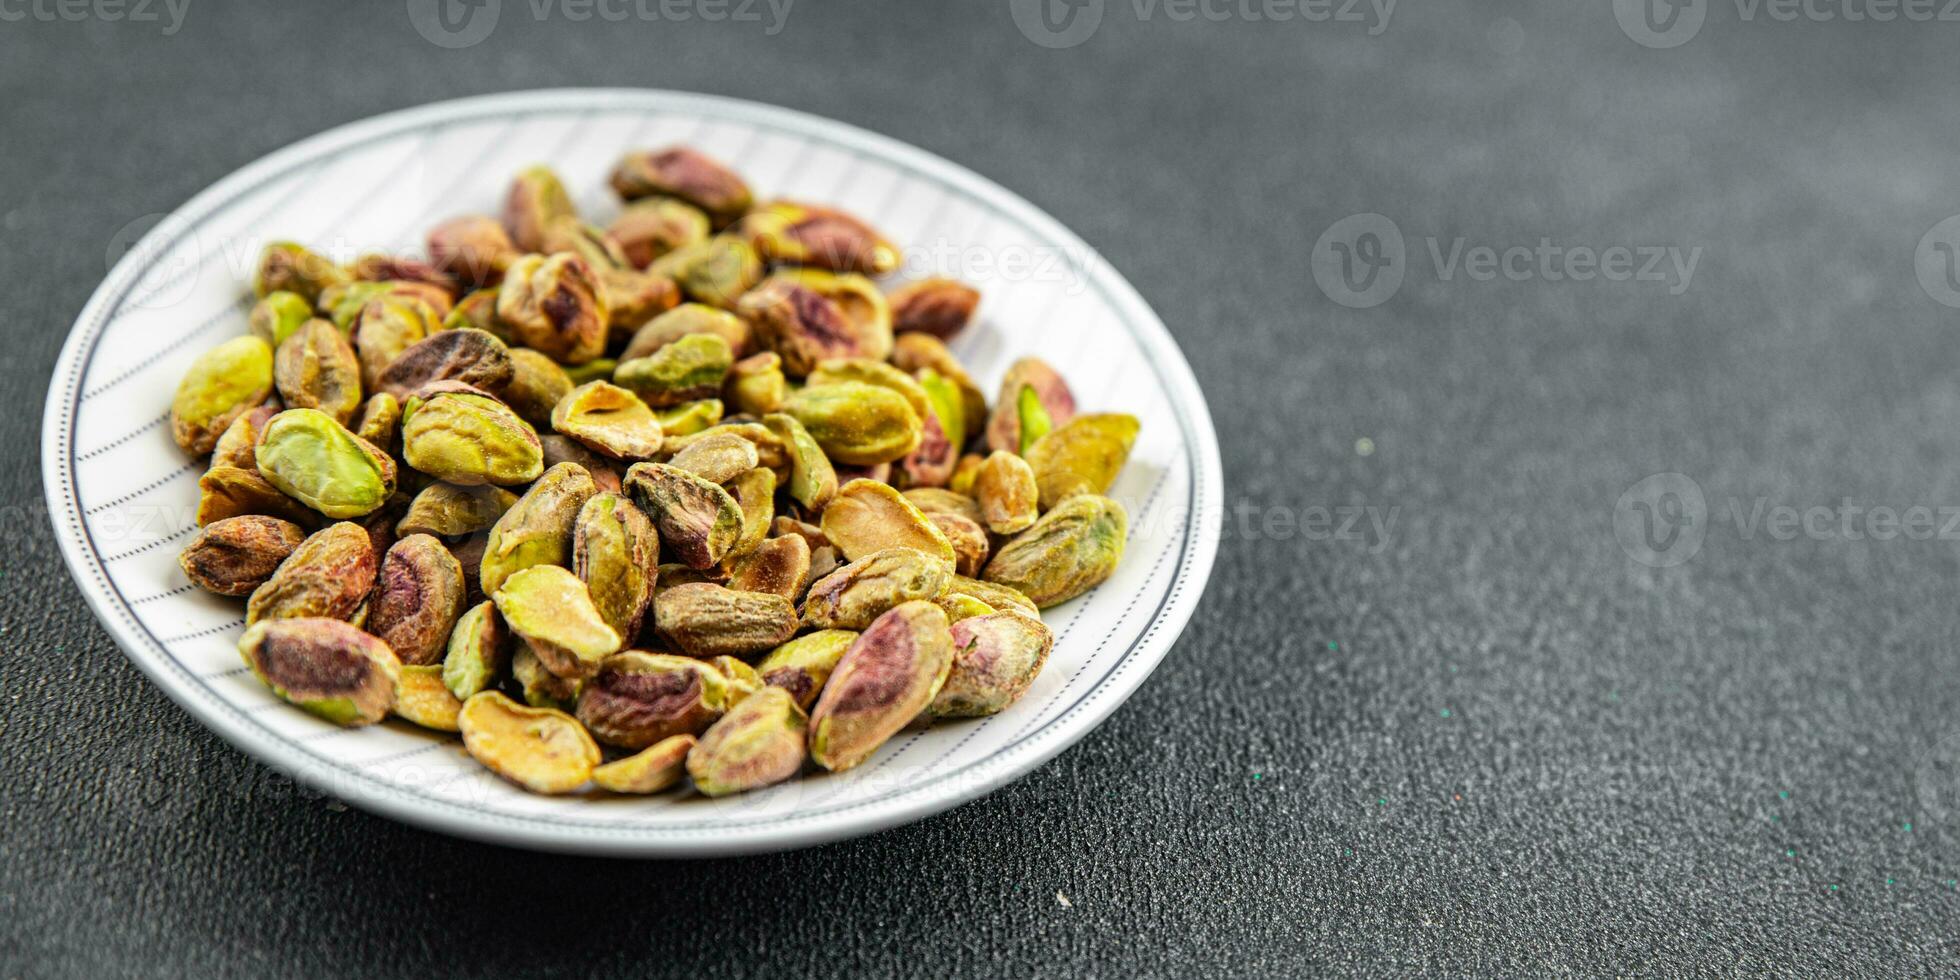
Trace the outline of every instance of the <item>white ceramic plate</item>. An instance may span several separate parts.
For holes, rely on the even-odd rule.
[[[859,835],[920,818],[984,794],[1053,757],[1106,717],[1150,674],[1187,621],[1213,564],[1221,479],[1215,437],[1200,390],[1169,334],[1131,287],[1077,237],[1019,197],[964,169],[917,149],[840,123],[758,104],[660,90],[560,90],[508,94],[430,105],[347,125],[275,153],[231,175],[155,226],[113,270],[76,321],[52,380],[44,421],[43,464],[47,498],[70,571],[98,616],[133,661],[179,703],[236,746],[313,787],[365,809],[449,833],[533,848],[628,855],[688,856],[786,849]],[[174,558],[191,536],[199,467],[168,438],[167,407],[177,381],[196,354],[244,330],[251,267],[263,242],[290,237],[345,260],[362,251],[416,252],[426,227],[455,213],[496,212],[509,176],[533,161],[556,166],[588,215],[604,221],[617,209],[603,178],[624,150],[687,142],[731,163],[761,194],[838,204],[867,218],[906,249],[906,275],[952,274],[982,288],[981,317],[954,345],[988,392],[1014,356],[1038,354],[1065,373],[1083,409],[1127,411],[1142,418],[1142,435],[1113,494],[1130,506],[1131,542],[1117,574],[1091,593],[1045,613],[1058,638],[1051,660],[1026,698],[998,716],[901,734],[859,768],[717,801],[679,792],[649,798],[537,797],[509,787],[472,762],[455,741],[397,723],[343,731],[278,702],[240,664],[241,603],[209,596],[187,583]]]

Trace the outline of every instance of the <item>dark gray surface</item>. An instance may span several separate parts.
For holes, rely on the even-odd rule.
[[[1179,22],[1112,0],[1093,39],[1064,51],[1029,44],[1001,2],[797,2],[777,37],[752,24],[539,23],[514,0],[490,40],[456,53],[423,42],[399,2],[250,5],[194,0],[174,37],[153,24],[0,22],[1,356],[10,560],[0,581],[0,975],[1284,976],[1310,972],[1953,972],[1960,824],[1949,767],[1959,734],[1953,541],[1751,536],[1718,521],[1691,563],[1661,570],[1631,562],[1612,536],[1620,493],[1648,473],[1677,470],[1696,480],[1712,505],[1960,505],[1955,312],[1928,299],[1912,274],[1919,236],[1960,207],[1954,24],[1782,23],[1717,4],[1699,38],[1673,51],[1632,44],[1604,4],[1400,4],[1380,37],[1349,24]],[[1207,598],[1168,661],[1109,723],[1030,778],[952,813],[866,839],[762,859],[655,864],[548,857],[455,841],[374,818],[295,788],[205,732],[122,659],[60,570],[33,460],[48,369],[121,229],[291,140],[381,111],[483,91],[572,84],[676,87],[747,97],[830,115],[926,147],[997,179],[1070,224],[1137,285],[1182,342],[1217,417],[1229,500],[1254,514],[1347,504],[1399,511],[1388,547],[1228,529]],[[1476,244],[1671,245],[1704,252],[1685,295],[1656,283],[1439,281],[1422,240]],[[1396,220],[1413,255],[1401,293],[1369,311],[1329,303],[1308,272],[1308,249],[1336,218],[1372,210]]]

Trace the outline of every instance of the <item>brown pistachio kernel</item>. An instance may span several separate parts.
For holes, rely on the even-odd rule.
[[[864,221],[838,209],[778,200],[757,208],[742,219],[740,230],[770,262],[876,276],[884,275],[896,270],[901,259],[897,248]]]
[[[1127,513],[1120,503],[1107,497],[1085,494],[1067,498],[996,552],[983,573],[987,581],[1012,586],[1044,610],[1083,593],[1107,579],[1121,559],[1127,532]]]
[[[958,514],[938,512],[927,514],[927,518],[947,539],[952,545],[955,553],[954,568],[958,574],[970,576],[977,575],[986,564],[991,545],[986,530],[978,523]]]
[[[586,501],[575,520],[573,539],[573,571],[585,584],[601,618],[623,638],[637,637],[655,588],[659,541],[652,523],[639,508],[618,493],[598,493]]]
[[[364,402],[351,427],[355,434],[378,448],[386,450],[395,443],[402,410],[402,402],[393,395],[384,392],[373,395]]]
[[[196,521],[202,527],[227,518],[250,515],[274,516],[293,522],[304,528],[317,528],[321,519],[319,514],[282,492],[263,477],[256,468],[249,469],[231,466],[214,466],[200,478]]]
[[[673,146],[658,150],[629,152],[616,166],[610,177],[610,184],[621,197],[630,201],[655,195],[676,198],[705,212],[716,228],[726,226],[749,210],[753,202],[752,194],[743,180],[724,164],[689,146]]]
[[[668,460],[668,465],[691,472],[711,482],[724,484],[759,465],[759,458],[755,443],[736,434],[710,431],[691,441]]]
[[[576,210],[569,194],[558,177],[548,166],[534,165],[519,172],[506,195],[503,213],[503,225],[516,247],[526,252],[545,251],[546,230],[554,220],[564,217],[576,218]]]
[[[890,609],[908,601],[934,599],[947,589],[953,571],[947,563],[909,548],[896,547],[868,554],[811,583],[803,605],[803,622],[818,628],[862,629]]]
[[[544,227],[539,245],[533,251],[544,254],[567,252],[578,254],[598,270],[626,268],[626,259],[618,243],[603,229],[587,224],[574,214],[563,213],[548,221]]]
[[[542,446],[535,431],[510,408],[489,395],[456,382],[438,382],[407,399],[401,424],[403,457],[409,466],[437,479],[460,485],[514,485],[534,481],[543,470]]]
[[[976,717],[995,714],[1017,701],[1027,690],[1048,659],[1055,638],[1043,623],[1022,614],[1009,611],[963,619],[950,625],[954,651],[953,666],[944,685],[927,710],[934,717]]]
[[[591,774],[595,786],[612,793],[645,795],[660,792],[678,784],[686,774],[685,759],[697,743],[695,735],[683,734],[667,737],[639,752],[599,766]]]
[[[736,559],[746,556],[764,541],[773,522],[776,481],[774,473],[768,469],[754,468],[728,482],[727,487],[742,513],[742,531],[726,557]]]
[[[995,613],[995,609],[978,599],[961,593],[947,592],[933,600],[947,615],[950,622],[957,623],[965,619]]]
[[[690,568],[680,562],[660,564],[657,572],[655,605],[657,606],[659,594],[679,585],[700,583],[723,584],[720,580],[709,577],[706,573]]]
[[[349,422],[361,403],[361,366],[353,348],[346,337],[327,320],[313,319],[306,322],[280,345],[275,353],[274,378],[281,399],[288,408],[315,408],[325,412],[343,425]]]
[[[812,551],[818,548],[829,546],[828,539],[824,537],[820,527],[797,519],[791,516],[779,516],[772,522],[771,537],[794,536],[803,538]]]
[[[761,788],[790,779],[800,772],[808,754],[806,746],[808,719],[789,692],[770,686],[732,707],[701,736],[699,744],[688,754],[686,766],[697,792],[712,798]]]
[[[458,699],[466,699],[491,687],[503,673],[511,657],[512,637],[492,602],[482,601],[470,608],[459,618],[448,639],[442,666],[442,677],[445,687]]]
[[[439,331],[403,351],[383,372],[379,380],[381,390],[404,399],[434,381],[458,381],[492,395],[501,394],[512,380],[513,369],[507,345],[490,333],[473,329],[451,329]]]
[[[723,655],[708,659],[708,663],[726,679],[728,691],[727,704],[731,708],[742,700],[760,690],[763,686],[760,676],[746,661],[731,656]]]
[[[610,311],[596,272],[583,258],[567,252],[549,256],[525,255],[512,263],[498,295],[497,315],[520,345],[533,348],[562,364],[582,364],[600,356],[607,336]]]
[[[954,280],[942,278],[930,278],[907,284],[892,292],[888,300],[892,310],[894,330],[898,332],[921,332],[942,339],[950,339],[962,331],[971,320],[981,294],[971,287]]]
[[[844,562],[834,546],[826,544],[812,549],[810,579],[813,583],[843,567]]]
[[[953,476],[948,480],[947,489],[966,495],[971,496],[975,478],[985,461],[985,457],[976,453],[968,453],[961,456],[957,464]]]
[[[874,483],[891,485],[892,463],[887,462],[867,465],[840,465],[837,469],[839,478],[847,484],[855,480],[863,480]]]
[[[492,596],[498,611],[513,633],[522,639],[550,672],[565,678],[589,678],[597,671],[601,661],[621,648],[623,638],[601,616],[583,582],[569,570],[555,565],[536,565],[508,576]]]
[[[599,268],[598,272],[609,310],[608,327],[608,345],[627,343],[639,329],[655,317],[674,308],[681,302],[682,296],[676,282],[664,275],[624,268]]]
[[[765,268],[761,257],[748,242],[736,237],[721,235],[671,252],[650,264],[646,273],[671,278],[688,299],[726,310],[734,310],[740,298],[762,278]]]
[[[942,341],[927,334],[914,332],[896,335],[891,358],[895,366],[920,378],[923,386],[924,373],[929,371],[955,388],[959,396],[963,434],[947,433],[954,443],[963,446],[982,431],[987,423],[988,411],[985,395],[968,373]]]
[[[906,489],[902,495],[928,516],[938,513],[949,514],[965,518],[977,524],[983,523],[984,519],[978,501],[968,495],[942,488],[930,487]]]
[[[453,732],[458,730],[457,720],[462,704],[447,688],[443,681],[443,667],[439,664],[403,665],[399,673],[393,710],[395,715],[421,727],[436,731]]]
[[[638,460],[649,458],[659,451],[664,437],[660,423],[645,403],[631,391],[604,381],[592,381],[573,389],[552,409],[552,428],[601,454],[615,459]]]
[[[985,603],[996,610],[1003,611],[1016,610],[1039,619],[1039,609],[1031,599],[1013,587],[956,574],[948,588],[949,593],[969,596]]]
[[[314,314],[312,302],[296,293],[285,291],[275,291],[256,301],[248,315],[248,328],[252,335],[264,340],[275,349]]]
[[[674,407],[655,410],[655,416],[661,423],[665,436],[677,438],[699,433],[720,423],[723,416],[723,404],[717,399],[705,399],[698,401],[688,402]]]
[[[394,529],[402,536],[422,534],[444,537],[455,537],[487,530],[518,501],[518,497],[509,491],[491,486],[462,486],[439,482],[431,484],[415,496]]]
[[[274,381],[273,351],[266,341],[253,336],[237,337],[204,353],[195,361],[178,386],[171,408],[171,432],[179,447],[195,456],[210,453],[225,430],[240,416],[262,404],[272,393]]]
[[[407,281],[419,282],[452,294],[456,291],[454,280],[444,271],[432,263],[411,257],[373,253],[369,253],[358,257],[347,270],[354,280],[374,282]]]
[[[323,617],[343,620],[351,618],[367,598],[376,576],[377,558],[368,534],[361,526],[350,522],[337,522],[309,536],[280,564],[271,577],[251,593],[247,608],[247,623],[270,619]]]
[[[741,657],[761,653],[782,643],[795,633],[798,625],[795,607],[784,597],[771,593],[739,592],[706,582],[679,585],[661,590],[654,604],[654,624],[660,635],[682,653],[692,657],[707,658],[724,655]]]
[[[677,249],[705,240],[711,231],[707,214],[692,205],[672,197],[652,197],[630,203],[608,226],[607,230],[631,266],[643,269],[656,259]]]
[[[986,432],[988,448],[1020,454],[1054,427],[1065,425],[1075,416],[1075,402],[1067,384],[1054,369],[1038,358],[1028,357],[1015,361],[1005,374]]]
[[[937,696],[949,673],[953,659],[953,644],[946,614],[931,602],[913,601],[896,606],[873,622],[842,656],[811,713],[809,755],[820,767],[841,772],[860,764],[893,735],[915,719]]]
[[[271,516],[247,515],[219,520],[203,527],[179,556],[179,565],[192,582],[215,594],[230,596],[248,595],[270,578],[279,566],[305,539],[306,533],[294,523]]]
[[[821,511],[835,497],[839,482],[832,462],[808,430],[793,416],[779,413],[765,416],[762,423],[780,438],[788,457],[791,471],[787,488],[792,498],[810,511]]]
[[[371,724],[384,718],[393,705],[400,665],[386,643],[340,620],[325,618],[289,618],[259,622],[249,627],[238,642],[238,650],[251,671],[280,698],[332,723],[350,727]]]
[[[743,533],[743,512],[732,496],[721,486],[685,470],[658,463],[636,463],[629,469],[623,485],[626,492],[655,522],[660,539],[674,556],[696,570],[711,568],[723,559]]]
[[[898,462],[898,474],[903,485],[909,487],[941,487],[949,481],[957,462],[958,447],[946,437],[946,417],[935,405],[922,416],[921,444],[916,449]]]
[[[512,377],[500,397],[521,417],[535,428],[547,428],[550,424],[551,411],[574,387],[570,378],[561,366],[542,354],[528,348],[517,348],[508,351]]]
[[[807,710],[816,700],[839,660],[860,635],[854,630],[830,629],[810,633],[792,640],[772,650],[755,668],[765,685],[783,689],[791,694],[798,706]]]
[[[256,470],[256,444],[266,422],[277,415],[281,408],[276,401],[243,412],[226,428],[213,447],[210,463],[212,468],[228,466]]]
[[[434,266],[457,280],[479,286],[492,284],[500,280],[508,266],[522,253],[497,219],[482,215],[469,215],[450,219],[432,228],[426,236],[427,250]]]
[[[624,472],[618,462],[599,455],[574,440],[559,434],[549,434],[540,436],[545,465],[549,467],[568,462],[576,464],[587,470],[598,490],[604,492],[620,492]]]
[[[497,520],[488,537],[480,571],[482,592],[493,596],[511,574],[536,565],[568,566],[571,562],[576,518],[585,502],[598,491],[591,476],[582,466],[569,462],[553,465]]]
[[[527,703],[535,707],[551,708],[567,712],[574,711],[578,699],[589,682],[585,679],[562,678],[547,669],[530,646],[518,642],[511,657],[511,672]]]
[[[361,369],[361,385],[365,391],[383,391],[383,376],[390,365],[406,351],[440,328],[440,320],[433,317],[428,305],[396,298],[380,298],[367,302],[354,322],[351,337]]]
[[[747,322],[733,313],[701,303],[684,303],[671,310],[661,314],[638,329],[619,357],[620,363],[653,355],[686,336],[711,335],[722,339],[733,356],[745,356],[753,346],[752,332]]]
[[[923,433],[923,422],[904,397],[889,389],[854,381],[805,388],[793,393],[785,403],[784,412],[799,421],[833,462],[846,465],[870,466],[899,459],[919,448]]]
[[[322,292],[318,304],[319,311],[343,330],[352,332],[368,305],[376,301],[387,301],[407,305],[430,333],[439,327],[453,310],[454,298],[447,290],[427,283],[407,281],[355,282],[330,287]]]
[[[742,297],[737,309],[752,325],[759,343],[780,355],[787,375],[800,378],[815,370],[821,361],[836,358],[864,358],[877,361],[889,356],[893,344],[889,312],[875,286],[858,276],[838,276],[809,269],[776,272]]]
[[[331,416],[318,410],[302,408],[285,410],[267,421],[255,448],[255,463],[260,474],[282,492],[330,518],[360,517],[381,508],[396,487],[396,468],[391,456],[350,432]]]
[[[310,302],[316,301],[324,288],[347,282],[349,278],[346,271],[325,257],[301,245],[287,241],[269,243],[262,251],[254,276],[253,285],[255,295],[262,298],[278,291],[295,292]]]
[[[800,599],[807,584],[810,567],[810,547],[801,536],[792,535],[767,539],[735,563],[731,570],[728,587],[740,591],[773,593],[794,602]]]
[[[885,362],[861,358],[835,358],[820,362],[806,379],[806,386],[810,387],[854,381],[888,389],[901,395],[916,414],[923,418],[931,410],[925,390],[915,378]]]
[[[579,696],[576,715],[598,740],[621,749],[638,750],[676,735],[698,735],[727,709],[728,680],[708,663],[684,657],[633,650],[607,658]]]
[[[741,413],[759,417],[779,410],[787,395],[787,386],[779,355],[772,351],[764,351],[734,363],[725,380],[727,400]]]
[[[836,497],[823,512],[821,524],[825,537],[850,561],[894,546],[910,548],[940,560],[950,566],[957,556],[945,535],[899,492],[887,485],[866,480],[853,480],[840,489]]]
[[[1033,524],[1037,516],[1038,493],[1034,474],[1025,459],[1013,453],[997,450],[989,455],[975,475],[974,490],[989,530],[1002,535],[1016,534]]]
[[[469,698],[456,718],[466,751],[477,761],[501,777],[529,791],[542,794],[569,793],[588,782],[602,758],[598,746],[574,718],[554,709],[523,706],[494,691],[485,691]]]
[[[413,665],[436,664],[441,660],[453,627],[463,612],[465,587],[462,566],[435,537],[427,534],[411,534],[392,544],[381,563],[379,578],[369,599],[368,630],[388,643],[403,663]]]
[[[1077,416],[1039,439],[1028,449],[1026,457],[1035,479],[1041,508],[1052,509],[1062,500],[1078,494],[1103,494],[1111,487],[1127,459],[1140,427],[1137,417],[1118,413],[1094,413]]]
[[[700,333],[683,336],[648,355],[621,361],[613,375],[615,383],[631,390],[654,407],[667,407],[718,395],[732,363],[732,352],[725,340],[716,334]]]

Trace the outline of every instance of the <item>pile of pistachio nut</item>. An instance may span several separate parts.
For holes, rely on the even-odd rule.
[[[215,594],[247,598],[242,658],[279,698],[342,726],[397,719],[460,736],[468,753],[499,776],[536,793],[654,793],[689,779],[697,792],[715,797],[774,784],[813,766],[846,771],[911,724],[999,713],[1028,690],[1054,644],[1039,614],[1109,578],[1125,549],[1127,513],[1108,493],[1138,434],[1130,414],[1080,414],[1062,376],[1036,358],[1011,364],[992,404],[944,343],[971,321],[980,293],[947,278],[877,286],[900,266],[898,249],[864,221],[834,208],[782,201],[757,204],[740,176],[694,148],[629,153],[610,176],[624,207],[604,228],[587,223],[552,170],[534,166],[515,177],[500,216],[454,217],[428,232],[426,259],[369,254],[344,265],[289,241],[266,246],[256,271],[249,332],[200,355],[175,392],[170,428],[182,450],[210,460],[200,483],[197,536],[179,557],[188,580]]]

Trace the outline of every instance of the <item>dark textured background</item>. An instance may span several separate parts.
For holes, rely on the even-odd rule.
[[[494,36],[459,53],[425,44],[398,3],[191,3],[179,33],[139,23],[0,21],[0,379],[11,558],[0,575],[0,975],[398,976],[1280,976],[1314,972],[1952,972],[1959,964],[1960,807],[1956,807],[1955,549],[1951,540],[1774,539],[1717,521],[1693,562],[1663,570],[1632,563],[1613,539],[1615,500],[1643,475],[1676,470],[1697,480],[1712,505],[1960,505],[1959,314],[1928,299],[1912,275],[1919,236],[1960,207],[1960,24],[1780,23],[1718,3],[1698,39],[1673,51],[1632,44],[1603,3],[1402,3],[1378,38],[1351,24],[1179,22],[1111,0],[1096,36],[1066,51],[1029,44],[1000,3],[798,1],[777,37],[752,24],[535,22],[528,0],[507,0]],[[1123,710],[1056,762],[990,797],[907,828],[815,850],[743,860],[642,864],[543,856],[451,840],[356,812],[297,788],[220,743],[143,679],[92,621],[50,543],[34,452],[49,367],[122,229],[287,142],[385,110],[484,91],[579,84],[688,88],[789,105],[888,133],[975,168],[1059,216],[1133,280],[1182,342],[1217,418],[1229,500],[1255,517],[1248,536],[1230,520],[1206,599],[1172,655]],[[1424,253],[1429,236],[1475,244],[1666,245],[1704,250],[1685,295],[1657,283],[1440,281]],[[1395,219],[1414,253],[1402,292],[1369,311],[1329,303],[1308,272],[1308,250],[1336,218],[1374,210]],[[1266,515],[1341,504],[1399,511],[1388,547],[1259,531]]]

